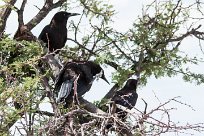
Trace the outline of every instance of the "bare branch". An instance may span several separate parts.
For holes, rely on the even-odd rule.
[[[201,26],[200,24],[198,27],[194,28],[182,35],[176,38],[169,39],[167,42],[167,43],[170,42],[181,41],[185,38],[190,35],[195,35],[193,36],[200,34],[202,34],[203,36],[204,33],[202,33],[195,30],[198,30]]]
[[[18,15],[18,20],[19,26],[20,26],[24,25],[23,16],[24,9],[27,2],[27,0],[23,0],[22,4],[19,10],[17,11]]]
[[[4,8],[0,9],[0,39],[5,29],[6,23],[9,16],[11,12],[12,8],[13,5],[14,7],[14,3],[15,4],[17,0],[9,0],[9,1]]]
[[[65,0],[59,0],[58,2],[54,3],[53,4],[53,0],[46,0],[46,1],[43,7],[42,8],[33,19],[30,20],[26,25],[28,29],[28,30],[32,30],[37,24],[41,22],[41,20],[45,18],[50,11],[55,8],[62,6],[63,3],[67,1]]]

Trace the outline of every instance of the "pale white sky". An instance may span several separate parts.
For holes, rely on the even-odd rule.
[[[167,106],[169,107],[173,107],[178,109],[171,112],[171,116],[172,120],[176,122],[187,123],[199,123],[204,122],[204,117],[203,119],[204,111],[204,89],[203,85],[197,86],[194,84],[187,83],[183,81],[181,76],[175,76],[177,77],[170,78],[166,77],[159,79],[152,78],[148,80],[148,84],[144,87],[137,90],[139,97],[136,106],[140,110],[144,109],[144,104],[141,99],[143,97],[148,104],[148,111],[155,107],[159,104],[158,100],[155,98],[154,93],[155,93],[162,103],[176,96],[181,96],[181,101],[185,103],[190,104],[196,111],[192,111],[190,108],[174,103]],[[115,21],[113,27],[120,31],[125,31],[131,27],[133,21],[137,19],[137,16],[141,14],[143,4],[147,4],[151,0],[110,0],[110,3],[112,3],[117,13],[114,19]],[[112,86],[107,84],[101,80],[93,84],[92,88],[85,96],[86,99],[90,101],[99,100],[103,97]],[[181,46],[183,50],[193,55],[197,55],[204,58],[204,55],[199,51],[198,41],[193,39],[193,37],[183,41]],[[34,16],[38,10],[32,5],[40,5],[43,3],[36,3],[36,0],[31,0],[28,2],[29,6],[25,13],[25,23]],[[34,35],[38,36],[43,27],[49,23],[53,15],[57,10],[50,13],[33,31]],[[12,13],[12,17],[10,17],[8,21],[8,25],[6,31],[8,33],[13,33],[17,30],[16,17],[16,13]],[[203,73],[204,64],[197,66],[191,66],[194,70]],[[110,81],[112,69],[105,69],[105,72]],[[204,133],[195,133],[196,136],[203,136]],[[175,135],[172,133],[170,134],[164,134],[161,136],[170,136]],[[77,21],[79,18],[71,18],[71,20]],[[179,134],[179,136],[185,136],[188,134]],[[78,12],[77,9],[73,9],[73,12]],[[42,106],[47,108],[47,105]],[[193,0],[187,1],[192,2]]]

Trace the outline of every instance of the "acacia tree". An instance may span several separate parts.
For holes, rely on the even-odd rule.
[[[194,82],[200,84],[204,82],[204,74],[194,73],[184,66],[189,63],[194,64],[198,64],[203,61],[195,57],[191,58],[186,54],[181,54],[180,46],[185,39],[190,36],[194,36],[198,40],[204,40],[204,34],[201,30],[201,25],[202,17],[192,18],[190,16],[192,9],[203,15],[202,3],[198,0],[188,5],[182,3],[181,0],[160,2],[154,1],[144,9],[143,15],[137,18],[131,29],[125,32],[121,32],[112,28],[110,24],[114,15],[114,7],[103,1],[93,0],[59,0],[54,2],[53,0],[45,0],[43,6],[39,7],[39,12],[29,21],[25,23],[23,14],[28,0],[22,0],[20,8],[15,7],[16,0],[5,0],[5,5],[1,7],[0,18],[0,56],[0,104],[0,135],[7,135],[24,134],[29,135],[107,135],[108,131],[112,131],[117,134],[136,135],[158,135],[169,132],[182,132],[185,130],[203,131],[204,127],[202,123],[179,126],[171,120],[170,109],[166,109],[164,106],[173,101],[184,105],[188,105],[177,100],[177,97],[171,99],[164,103],[160,104],[157,108],[149,110],[141,111],[136,108],[130,111],[121,106],[117,106],[128,112],[130,116],[125,122],[117,118],[115,114],[108,113],[100,109],[100,105],[104,103],[113,96],[113,95],[128,78],[136,75],[139,79],[139,86],[145,86],[151,76],[155,76],[157,78],[166,76],[170,77],[178,74],[182,74],[185,81]],[[115,84],[108,92],[101,101],[94,104],[89,102],[83,98],[79,98],[80,104],[64,110],[61,106],[56,104],[53,91],[55,77],[58,73],[61,66],[53,56],[45,51],[43,46],[32,33],[31,30],[45,18],[47,14],[55,8],[69,9],[69,7],[78,7],[82,12],[79,22],[71,22],[69,29],[75,36],[67,38],[69,45],[62,49],[59,55],[61,59],[65,61],[80,60],[94,60],[98,63],[106,65],[115,69],[112,79]],[[13,38],[4,32],[8,17],[10,16],[12,10],[18,13],[18,27]],[[43,111],[38,107],[46,98],[52,106],[53,112]],[[83,19],[90,23],[85,27],[89,31],[84,34],[81,32]],[[114,122],[114,128],[110,130],[106,130],[106,124],[109,122]],[[165,116],[166,120],[160,120],[153,116],[156,113]],[[39,67],[38,62],[44,63],[43,68]],[[13,102],[21,103],[20,107]],[[184,24],[186,27],[185,31],[183,28]]]

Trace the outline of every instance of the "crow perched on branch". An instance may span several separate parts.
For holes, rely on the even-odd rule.
[[[114,95],[111,99],[112,103],[110,105],[111,109],[110,107],[111,112],[110,110],[111,113],[116,113],[118,118],[120,118],[123,122],[126,119],[127,111],[123,110],[116,106],[116,104],[121,105],[124,107],[125,107],[130,110],[135,106],[138,96],[138,94],[136,92],[137,84],[138,80],[132,79],[128,79],[124,87],[115,93]],[[106,129],[107,129],[111,128],[113,124],[112,125],[112,121],[111,121],[106,125]],[[107,111],[107,107],[102,107],[105,108],[106,108]]]
[[[49,25],[45,26],[39,36],[38,39],[42,40],[46,45],[50,52],[52,52],[58,49],[60,49],[64,47],[67,39],[67,29],[66,27],[68,18],[72,16],[81,15],[77,13],[70,13],[63,11],[56,13],[53,17]]]
[[[103,69],[97,64],[92,61],[89,61],[85,62],[69,62],[65,64],[65,65],[60,72],[57,78],[55,83],[55,87],[54,92],[57,93],[58,93],[57,101],[58,103],[64,101],[66,102],[65,107],[67,107],[70,102],[70,100],[73,100],[72,97],[73,96],[77,94],[78,97],[80,97],[90,90],[91,87],[94,80],[99,77],[106,81],[108,83],[109,83],[105,77]]]
[[[122,106],[126,107],[126,108],[131,110],[135,105],[138,97],[138,94],[136,93],[137,81],[138,80],[133,79],[129,79],[126,83],[124,87],[120,90],[115,93],[111,100],[112,101],[116,104],[122,105]],[[117,113],[119,118],[124,119],[126,117],[127,113],[128,112],[121,110],[123,109],[117,108],[116,109],[115,113]]]

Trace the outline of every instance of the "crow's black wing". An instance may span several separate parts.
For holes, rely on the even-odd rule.
[[[121,96],[125,94],[120,90],[116,92],[115,93],[113,97],[112,97],[111,101],[116,101],[114,102],[119,101],[121,100]]]
[[[58,75],[55,80],[55,88],[59,86],[61,86],[61,84],[63,81],[63,75],[66,69],[66,65],[63,67],[62,67]]]
[[[136,92],[131,92],[133,93],[129,93],[125,95],[121,96],[121,100],[122,98],[120,105],[121,105],[128,108],[129,109],[131,109],[135,106],[138,96]]]
[[[74,81],[80,73],[80,70],[77,64],[75,63],[67,63],[61,70],[57,78],[56,79],[54,92],[56,93],[54,94],[58,94],[57,102],[59,102],[63,99],[66,99],[72,90]]]
[[[64,38],[63,43],[63,45],[64,47],[67,40],[67,28],[65,26],[65,30],[63,36],[63,40]]]
[[[58,103],[62,101],[63,99],[67,98],[71,91],[73,86],[73,81],[69,80],[67,80],[62,83],[58,93],[57,102]]]
[[[55,99],[57,97],[59,97],[59,92],[61,88],[63,81],[63,75],[65,71],[65,67],[63,67],[60,71],[57,77],[56,78],[54,88]],[[58,101],[58,98],[57,99]]]
[[[51,30],[49,29],[51,29],[50,26],[51,25],[48,25],[44,27],[39,36],[38,39],[42,40],[44,43],[48,43],[47,33],[48,34],[49,34]]]
[[[56,30],[49,25],[48,25],[44,27],[38,38],[39,39],[43,41],[45,44],[46,42],[46,47],[50,49],[48,50],[51,51],[51,52],[55,50],[56,48],[56,46],[58,46],[57,42],[59,41],[59,37],[61,37],[57,35],[60,35],[56,32],[55,32]]]
[[[123,106],[129,108],[127,109],[132,109],[132,107],[134,107],[136,103],[138,96],[136,92],[134,90],[127,93],[124,93],[122,88],[120,91],[116,92],[113,98],[112,97],[112,101],[115,101],[116,104],[119,104]]]

